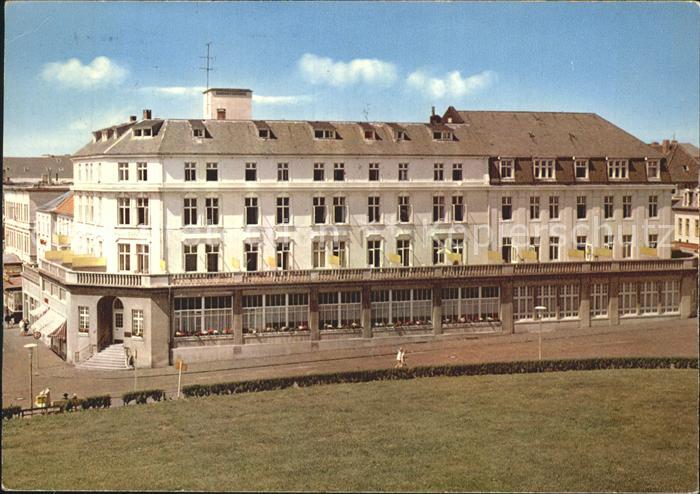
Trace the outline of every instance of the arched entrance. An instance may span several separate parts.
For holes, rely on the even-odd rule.
[[[124,333],[124,307],[122,302],[117,298],[113,296],[107,296],[100,299],[97,304],[97,342],[98,352],[117,341],[123,341]]]

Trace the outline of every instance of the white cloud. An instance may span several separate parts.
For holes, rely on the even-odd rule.
[[[423,71],[417,70],[410,74],[406,81],[408,86],[434,98],[451,97],[456,98],[471,94],[486,89],[496,82],[497,78],[496,73],[488,70],[477,74],[466,77],[462,77],[459,71],[452,71],[441,78],[431,77]]]
[[[311,101],[311,97],[307,95],[287,96],[268,96],[253,94],[252,98],[253,102],[262,105],[278,106],[289,105],[297,105]]]
[[[313,84],[329,84],[335,86],[342,86],[360,83],[384,85],[390,85],[397,79],[397,72],[394,64],[376,59],[354,59],[349,62],[336,61],[327,57],[320,57],[306,52],[297,63],[303,77]]]
[[[97,56],[90,64],[86,65],[76,58],[72,58],[64,62],[54,62],[43,65],[42,76],[45,80],[58,83],[68,87],[87,89],[109,84],[115,84],[124,80],[128,73],[127,69],[121,66],[104,56]]]
[[[201,96],[206,87],[185,87],[177,86],[155,87],[141,87],[139,91],[162,96],[179,96],[186,97]],[[306,95],[272,96],[259,95],[254,93],[252,96],[252,102],[262,105],[276,106],[291,105],[295,105],[311,101],[311,97]]]
[[[140,87],[140,91],[144,92],[153,93],[161,95],[176,96],[192,96],[196,95],[200,96],[206,88],[204,87],[185,87],[177,86],[155,87],[149,87]]]

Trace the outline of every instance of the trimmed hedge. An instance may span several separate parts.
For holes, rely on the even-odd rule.
[[[21,406],[10,406],[8,407],[2,408],[2,418],[5,419],[12,419],[10,418],[21,416],[22,409]]]
[[[402,380],[427,377],[446,376],[466,376],[592,370],[619,369],[678,369],[698,368],[698,359],[679,357],[641,357],[639,358],[604,358],[501,362],[417,367],[396,369],[385,369],[341,372],[234,382],[210,384],[211,385],[195,384],[184,386],[182,390],[185,397],[195,397],[275,390],[296,386],[301,387],[328,384],[353,383],[388,380]]]
[[[149,397],[153,401],[161,401],[165,399],[165,391],[161,390],[144,390],[146,391],[128,392],[122,395],[122,399],[125,405],[129,404],[133,401],[137,404],[143,404],[147,403]]]
[[[82,409],[99,408],[109,408],[111,405],[111,396],[107,395],[98,396],[88,397],[82,400],[81,405]]]

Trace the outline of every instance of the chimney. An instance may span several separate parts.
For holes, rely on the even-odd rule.
[[[144,109],[143,112],[143,119],[146,120],[150,120],[152,117],[152,113],[151,109]]]
[[[668,153],[670,145],[669,147],[669,143],[670,144],[668,139],[664,139],[662,142],[662,153],[664,154]]]
[[[129,122],[132,123],[137,121],[137,116],[135,115],[131,115],[129,118]]]
[[[435,106],[432,106],[431,112],[431,116],[435,116]]]

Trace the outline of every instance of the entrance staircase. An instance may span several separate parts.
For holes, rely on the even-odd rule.
[[[122,342],[118,344],[114,344],[93,355],[85,361],[75,365],[75,367],[79,369],[96,370],[124,370],[129,368],[126,364],[125,359],[124,346]]]

